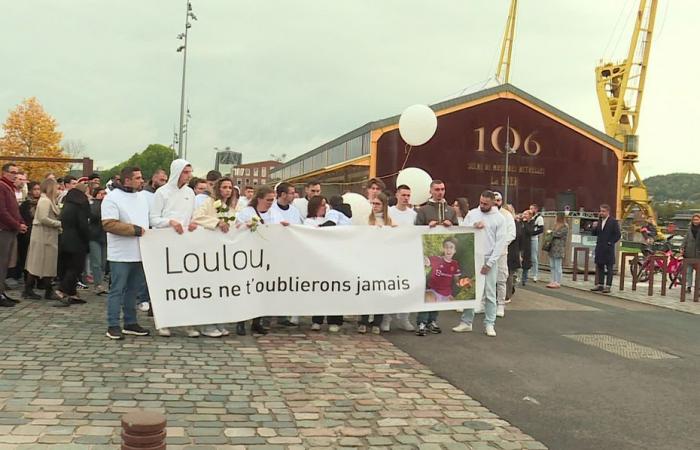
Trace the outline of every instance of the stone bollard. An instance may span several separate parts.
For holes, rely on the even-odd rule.
[[[166,450],[166,418],[161,414],[154,411],[139,410],[126,414],[122,418],[122,450]]]

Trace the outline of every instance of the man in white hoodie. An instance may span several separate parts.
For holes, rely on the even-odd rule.
[[[484,290],[483,297],[485,304],[485,315],[484,322],[486,334],[491,337],[496,337],[495,326],[497,307],[497,300],[496,287],[498,275],[498,262],[500,257],[505,249],[507,230],[504,217],[495,205],[495,194],[491,191],[484,191],[480,197],[480,204],[478,208],[470,210],[465,220],[465,225],[485,230],[484,245],[483,251],[484,259],[480,272],[484,277]],[[468,309],[463,312],[460,324],[452,329],[456,332],[471,332],[474,315],[474,309]]]
[[[176,159],[171,163],[169,181],[155,192],[152,205],[149,212],[150,224],[151,228],[163,228],[172,227],[178,234],[182,234],[185,229],[192,231],[197,228],[197,224],[191,221],[195,205],[195,193],[188,185],[192,175],[192,165],[184,159]],[[192,327],[187,327],[186,332],[189,337],[197,337],[201,334]],[[167,337],[171,335],[170,329],[165,328],[158,329],[159,335]]]

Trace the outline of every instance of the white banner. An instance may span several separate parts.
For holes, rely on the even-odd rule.
[[[200,228],[179,236],[172,229],[150,230],[139,241],[157,328],[166,327],[236,322],[262,316],[354,315],[472,308],[483,291],[483,277],[478,272],[484,257],[480,254],[482,231],[471,228],[384,227],[358,226],[316,228],[303,226],[261,225],[256,230],[234,229],[227,233]]]

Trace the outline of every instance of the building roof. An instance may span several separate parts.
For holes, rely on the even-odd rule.
[[[543,109],[576,127],[585,131],[605,142],[617,148],[622,149],[622,143],[602,132],[547,103],[510,84],[504,84],[430,105],[430,108],[437,112],[456,106],[500,93],[509,92]],[[276,172],[303,160],[355,138],[371,132],[373,130],[398,124],[400,116],[399,114],[381,120],[370,122],[314,149],[304,153],[288,161],[274,170]]]
[[[259,166],[263,165],[267,166],[271,165],[278,166],[284,164],[280,162],[273,160],[263,160],[265,161],[260,161],[241,164],[234,166],[234,168],[242,168]]]

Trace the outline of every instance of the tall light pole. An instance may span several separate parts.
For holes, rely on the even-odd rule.
[[[504,189],[503,204],[506,205],[508,204],[508,190],[509,160],[509,154],[514,153],[510,145],[509,136],[510,138],[510,127],[509,116],[507,119],[505,153],[505,170]]]
[[[177,36],[178,39],[183,40],[183,44],[177,48],[177,52],[183,52],[182,84],[181,85],[181,99],[179,125],[178,138],[178,158],[183,158],[183,137],[185,114],[185,92],[186,70],[187,45],[188,31],[191,26],[190,18],[197,21],[197,18],[192,11],[192,5],[190,0],[186,0],[186,12],[185,31]]]

